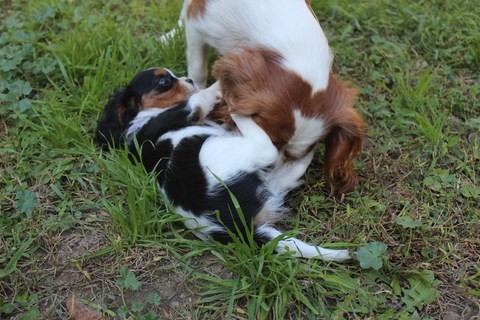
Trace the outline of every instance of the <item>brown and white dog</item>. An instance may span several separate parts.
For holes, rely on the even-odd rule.
[[[268,134],[274,144],[281,152],[282,157],[279,161],[287,162],[309,157],[319,140],[325,143],[324,165],[331,191],[339,196],[351,189],[357,180],[352,166],[354,160],[361,148],[365,129],[364,121],[354,107],[357,91],[348,87],[331,72],[332,56],[325,34],[305,0],[185,0],[181,16],[185,26],[187,45],[188,74],[198,87],[205,87],[207,79],[207,52],[209,46],[214,48],[222,55],[213,67],[213,75],[218,81],[213,85],[212,90],[220,90],[231,113],[250,117]]]

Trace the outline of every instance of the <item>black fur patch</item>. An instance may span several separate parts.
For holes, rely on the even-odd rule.
[[[187,106],[187,102],[183,102],[182,104],[174,108],[168,109],[154,117],[149,120],[135,135],[139,143],[141,144],[145,141],[149,140],[156,141],[164,134],[168,132],[174,131],[190,126],[190,122],[186,119],[190,113],[190,109]]]
[[[203,135],[186,138],[181,141],[173,151],[167,165],[164,175],[164,182],[163,186],[168,198],[173,200],[174,205],[178,205],[184,209],[189,211],[196,215],[199,215],[205,212],[205,202],[207,197],[207,180],[200,165],[199,158],[200,150],[208,136]]]
[[[137,150],[133,140],[128,147],[137,160],[142,162],[148,172],[155,170],[160,172],[164,170],[172,154],[173,147],[170,141],[166,140],[158,141],[159,138],[164,134],[171,131],[175,131],[183,128],[189,126],[189,122],[186,119],[189,114],[189,110],[186,106],[186,101],[179,106],[165,111],[149,120],[135,135],[135,140],[141,150]],[[163,177],[161,183],[163,186]],[[138,151],[142,151],[140,155]]]
[[[229,229],[232,232],[236,234],[238,229],[245,239],[247,238],[247,232],[251,232],[252,221],[258,212],[262,209],[264,202],[269,197],[269,192],[265,189],[262,181],[256,173],[241,173],[235,178],[225,182],[225,185],[220,185],[216,193],[208,198],[205,205],[207,213],[218,209],[218,217],[222,225]],[[209,235],[217,241],[223,243],[229,243],[231,239],[227,232],[214,232]],[[254,241],[260,245],[271,239],[267,239],[257,232],[254,232]],[[239,204],[244,217],[244,221],[240,218],[240,214],[237,210],[228,191],[232,193]]]
[[[125,88],[116,91],[103,110],[103,114],[101,120],[97,123],[97,127],[95,133],[95,141],[104,149],[108,149],[109,147],[118,148],[122,146],[124,142],[124,135],[128,125],[135,117],[139,111],[139,106],[135,104],[130,100],[130,96]]]

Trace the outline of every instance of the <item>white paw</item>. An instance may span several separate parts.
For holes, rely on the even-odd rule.
[[[215,89],[213,91],[211,87],[200,91],[192,95],[189,100],[189,104],[192,110],[189,116],[189,120],[195,122],[199,122],[203,121],[208,114],[212,111],[215,106],[222,101],[222,95],[220,91]]]

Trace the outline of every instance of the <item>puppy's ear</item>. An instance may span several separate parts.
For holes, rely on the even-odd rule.
[[[331,75],[327,89],[326,102],[330,109],[336,111],[332,121],[332,128],[325,139],[325,171],[327,175],[331,192],[338,196],[350,191],[357,181],[357,178],[353,169],[353,162],[361,149],[366,128],[364,122],[353,105],[358,92],[354,89],[348,88],[346,84]]]
[[[139,108],[138,103],[136,103],[134,97],[128,93],[128,89],[124,88],[116,91],[104,108],[102,117],[97,124],[95,135],[95,141],[104,149],[111,147],[117,148],[122,146],[124,142],[124,134],[131,120],[138,114]]]
[[[246,51],[244,55],[236,53],[228,53],[214,63],[212,70],[212,74],[220,83],[224,99],[229,104],[230,108],[234,107],[235,108],[237,104],[242,104],[245,95],[244,91],[249,92],[254,92],[248,85],[250,69],[244,68],[244,65],[251,65],[245,63],[245,56],[249,54]],[[257,63],[250,59],[251,64]]]

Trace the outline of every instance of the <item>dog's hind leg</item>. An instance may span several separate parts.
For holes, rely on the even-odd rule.
[[[284,161],[284,159],[279,159],[274,169],[267,175],[266,180],[267,187],[269,191],[276,195],[281,195],[290,191],[302,184],[302,180],[301,180],[313,158],[314,149],[302,158],[291,161]]]
[[[347,250],[329,249],[306,243],[296,238],[290,237],[286,237],[279,241],[275,250],[277,252],[281,253],[292,252],[293,257],[319,259],[329,261],[344,262],[352,259],[353,255]],[[270,241],[282,234],[280,231],[272,227],[263,225],[261,226],[257,226],[255,230],[255,238],[261,240],[258,242],[262,242]]]
[[[263,163],[263,165],[269,165],[274,164],[279,155],[277,148],[273,144],[270,138],[266,132],[250,117],[242,116],[235,114],[230,114],[233,120],[237,126],[245,141],[249,144],[252,149],[252,156],[258,159],[257,163]]]

